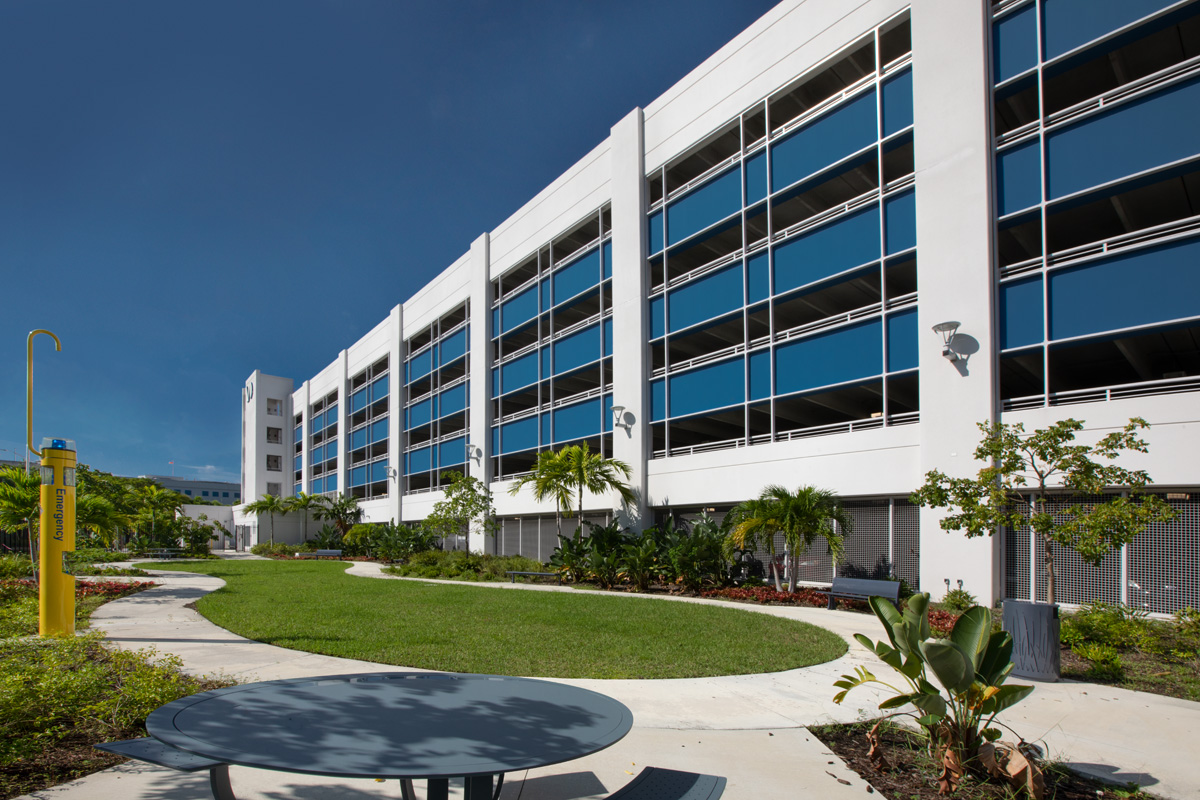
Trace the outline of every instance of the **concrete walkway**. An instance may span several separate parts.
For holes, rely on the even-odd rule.
[[[760,675],[670,680],[562,680],[616,697],[634,712],[635,728],[625,739],[608,749],[586,758],[506,777],[502,800],[582,800],[606,797],[647,765],[719,774],[730,779],[724,798],[863,798],[871,789],[804,729],[804,725],[872,716],[881,696],[859,688],[842,707],[832,704],[833,680],[862,663],[877,673],[887,669],[850,637],[858,631],[877,639],[883,634],[873,616],[816,609],[737,605],[743,609],[812,623],[836,632],[851,642],[848,654],[837,661],[798,670]],[[1200,764],[1185,755],[1200,732],[1200,704],[1084,683],[1046,684],[1000,718],[1027,740],[1044,742],[1052,756],[1086,772],[1120,782],[1135,781],[1160,796],[1180,799],[1200,796]],[[162,571],[154,573],[160,587],[102,606],[91,619],[116,647],[151,648],[178,655],[193,674],[225,673],[243,682],[339,673],[386,671],[393,668],[373,663],[304,653],[248,640],[219,628],[185,606],[223,583],[207,576]],[[32,796],[63,799],[198,800],[209,797],[206,777],[178,773],[146,765],[126,764]],[[236,767],[231,770],[233,787],[242,800],[400,797],[396,782],[338,781]],[[477,583],[481,591],[580,591],[568,588]],[[366,578],[403,579],[381,575],[378,564],[354,563],[347,572]],[[631,602],[715,602],[646,597]]]

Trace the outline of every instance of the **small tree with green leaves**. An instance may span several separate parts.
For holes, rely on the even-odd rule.
[[[286,515],[291,509],[289,502],[275,495],[264,494],[259,500],[246,504],[244,508],[245,512],[260,516],[264,513],[268,515],[270,530],[270,544],[275,544],[273,524],[275,514]]]
[[[444,492],[444,498],[435,504],[431,512],[424,522],[425,528],[445,540],[451,537],[466,536],[474,525],[486,535],[494,535],[497,526],[492,495],[489,489],[477,478],[452,471],[442,473],[442,477],[450,481]]]
[[[1175,513],[1159,496],[1144,493],[1151,480],[1145,470],[1132,470],[1109,463],[1125,452],[1147,453],[1148,447],[1137,431],[1150,427],[1144,419],[1135,417],[1121,430],[1106,434],[1095,445],[1075,444],[1076,434],[1085,427],[1083,421],[1067,419],[1027,434],[1022,423],[978,423],[984,438],[974,452],[975,459],[986,464],[975,477],[952,478],[937,470],[927,472],[925,484],[910,499],[919,505],[953,510],[940,524],[945,531],[963,531],[968,538],[990,535],[1003,526],[1014,530],[1027,525],[1044,543],[1048,603],[1055,603],[1054,544],[1074,550],[1087,562],[1097,566],[1107,554],[1128,543],[1152,524],[1169,522]],[[1086,499],[1113,487],[1127,488],[1129,493],[1104,500]],[[1051,504],[1058,498],[1072,501],[1068,507],[1052,511]]]

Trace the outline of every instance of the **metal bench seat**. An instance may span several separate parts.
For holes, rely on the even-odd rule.
[[[883,597],[897,603],[899,599],[900,581],[834,577],[831,590],[815,590],[819,594],[824,594],[828,596],[828,604],[827,608],[831,610],[835,608],[835,600],[839,598],[846,599],[863,600],[873,596]]]
[[[726,787],[727,780],[721,777],[653,767],[646,767],[627,785],[610,795],[608,800],[716,800],[721,797]]]
[[[171,746],[151,737],[97,744],[93,748],[183,772],[196,772],[207,768],[210,778],[210,787],[215,800],[236,800],[229,781],[228,764],[204,757],[195,755]]]

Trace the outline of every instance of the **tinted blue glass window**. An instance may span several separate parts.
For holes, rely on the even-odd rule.
[[[670,292],[668,307],[669,330],[673,332],[743,306],[742,265],[738,263],[707,275]]]
[[[432,418],[432,397],[413,405],[409,409],[409,415],[408,424],[410,428],[420,425],[429,423]]]
[[[350,450],[356,450],[366,446],[367,442],[367,436],[368,430],[364,427],[352,432],[351,435]]]
[[[440,397],[441,403],[440,411],[442,416],[462,411],[466,408],[467,402],[467,384],[465,383],[454,387],[441,393]]]
[[[693,234],[739,211],[742,207],[741,170],[735,168],[709,181],[703,186],[669,205],[667,209],[667,229],[668,245],[673,245]]]
[[[501,366],[501,383],[504,394],[531,384],[538,380],[538,364],[536,350]]]
[[[584,402],[558,408],[553,411],[553,418],[555,441],[567,441],[584,438],[601,432],[602,426],[601,412],[603,407],[600,398],[594,398]]]
[[[661,208],[649,216],[648,221],[648,246],[650,254],[656,253],[662,250],[664,246],[663,213]]]
[[[770,294],[769,256],[767,252],[763,251],[749,259],[747,263],[748,277],[748,302],[755,302],[766,299]]]
[[[887,254],[893,254],[916,246],[916,215],[915,192],[911,191],[888,199],[885,203],[885,230],[886,250]]]
[[[324,490],[327,492],[338,490],[338,477],[336,473],[325,476],[325,486]]]
[[[325,445],[325,450],[324,457],[327,462],[336,459],[338,454],[337,442],[335,441],[329,442]]]
[[[327,428],[336,425],[338,421],[338,415],[337,406],[333,404],[325,413],[325,424]]]
[[[408,378],[409,382],[414,381],[428,374],[432,369],[432,348],[412,357],[407,364],[409,373]]]
[[[887,370],[894,372],[918,367],[917,309],[913,309],[887,317],[888,343]]]
[[[370,481],[373,482],[383,481],[387,479],[386,468],[387,470],[387,461],[378,461],[369,465],[370,469]]]
[[[531,417],[500,426],[501,453],[511,453],[536,447],[538,443],[538,422],[537,417]]]
[[[599,283],[600,279],[600,255],[597,248],[553,274],[553,297],[555,305],[562,302]]]
[[[1196,79],[1136,101],[1120,105],[1111,110],[1049,135],[1047,141],[1048,191],[1052,199],[1196,154],[1200,149],[1200,140],[1195,133],[1200,119],[1200,81]]]
[[[670,377],[670,413],[672,417],[688,415],[745,401],[745,359],[739,357],[731,360],[709,365]]]
[[[323,430],[325,426],[324,423],[324,413],[311,417],[310,422],[310,428],[311,432],[316,433]]]
[[[769,350],[763,350],[748,355],[750,400],[755,400],[769,397],[771,393],[771,385],[770,362],[771,355]]]
[[[878,207],[873,206],[840,219],[831,224],[787,242],[774,250],[774,286],[777,294],[811,283],[880,258],[880,239]]]
[[[1043,0],[1044,16],[1043,34],[1045,41],[1046,58],[1051,59],[1090,41],[1105,35],[1138,19],[1170,5],[1170,0]]]
[[[600,326],[594,325],[558,340],[553,343],[554,374],[558,375],[601,358],[603,345]]]
[[[1006,16],[995,23],[992,30],[993,44],[993,78],[997,84],[1036,66],[1038,59],[1036,5],[1029,5],[1017,12]]]
[[[659,421],[665,418],[666,395],[665,386],[665,380],[659,379],[651,382],[650,386],[651,392],[651,415],[652,421]]]
[[[549,376],[553,374],[552,365],[552,352],[551,348],[547,346],[542,348],[540,351],[542,368],[541,375],[545,376]]]
[[[746,204],[750,205],[766,197],[768,193],[766,154],[764,150],[746,159],[744,163],[746,190]]]
[[[604,356],[611,356],[613,353],[613,323],[611,319],[607,319],[602,322],[603,327],[604,347]]]
[[[494,307],[491,312],[491,335],[494,336],[500,332],[500,312],[499,307]]]
[[[659,338],[665,334],[665,295],[660,295],[651,299],[649,303],[650,325],[650,333],[651,339]]]
[[[370,439],[372,443],[387,439],[389,427],[387,418],[383,418],[371,424],[370,429]]]
[[[351,413],[359,411],[366,407],[368,400],[368,392],[367,388],[363,388],[351,395]]]
[[[552,307],[551,279],[548,276],[540,281],[539,285],[540,299],[540,307],[542,311],[546,311]]]
[[[461,464],[466,461],[466,437],[459,437],[439,444],[438,449],[439,468],[444,468]]]
[[[1195,266],[1200,256],[1200,239],[1188,241],[1094,262],[1071,269],[1051,273],[1049,286],[1050,324],[1051,339],[1058,339],[1196,316],[1200,314],[1200,272]]]
[[[875,98],[873,90],[841,106],[788,136],[772,147],[771,186],[775,191],[822,169],[877,141]]]
[[[603,432],[611,432],[613,427],[613,417],[612,410],[613,402],[611,394],[603,396],[603,408],[602,412],[603,428]]]
[[[294,430],[294,442],[298,443],[302,441],[303,437],[303,431],[302,427],[296,427]]]
[[[492,368],[492,392],[493,396],[497,396],[501,394],[500,385],[500,375],[499,368]]]
[[[1041,171],[1039,142],[1035,140],[997,155],[997,172],[996,176],[999,213],[1002,216],[1036,205],[1041,201]]]
[[[912,71],[909,69],[883,82],[882,93],[882,123],[884,136],[888,136],[906,128],[913,124]]]
[[[294,471],[300,471],[303,465],[301,456],[297,455],[298,456],[294,456]],[[186,491],[190,494],[190,490]]]
[[[440,344],[440,364],[445,365],[455,360],[465,354],[467,350],[468,340],[468,328],[464,327],[452,335],[443,340]]]
[[[1033,278],[1000,285],[1000,347],[1005,349],[1043,342],[1043,297],[1042,280],[1040,276]]]
[[[370,386],[371,402],[387,397],[389,390],[389,377],[385,375],[374,381]]]
[[[319,446],[310,450],[310,464],[320,464],[324,459],[324,446]]]
[[[426,447],[417,450],[411,451],[408,455],[410,463],[410,472],[417,473],[427,471],[432,468],[431,457],[431,452],[432,448]]]
[[[315,478],[311,480],[311,486],[310,493],[315,494],[321,494],[324,490],[324,478]]]
[[[538,312],[538,288],[536,284],[501,304],[501,312],[502,332],[507,332],[536,316]]]
[[[350,470],[348,476],[348,482],[351,487],[364,486],[367,481],[367,469],[364,465]]]
[[[610,240],[602,245],[602,262],[603,260],[602,274],[604,278],[610,278],[612,275],[612,244]]]
[[[553,437],[552,416],[549,412],[540,415],[541,439],[541,444],[548,444],[554,441]]]
[[[875,376],[882,372],[882,352],[881,321],[877,319],[780,346],[776,351],[776,394],[783,394]]]

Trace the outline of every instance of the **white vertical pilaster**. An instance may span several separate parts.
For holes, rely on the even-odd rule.
[[[308,494],[310,490],[311,468],[309,462],[309,456],[311,448],[309,424],[311,400],[310,382],[306,380],[302,385],[300,392],[300,397],[303,404],[302,411],[302,449],[301,453],[302,459],[302,490]],[[294,435],[294,420],[293,422],[293,437]]]
[[[613,405],[625,406],[627,428],[613,428],[613,456],[633,468],[629,484],[639,498],[636,506],[618,510],[618,518],[625,524],[642,530],[650,524],[646,466],[650,436],[649,423],[650,414],[646,359],[648,324],[643,272],[647,253],[645,203],[644,134],[642,109],[635,108],[611,129],[612,246],[613,260]]]
[[[398,523],[402,521],[402,507],[404,483],[403,470],[403,450],[404,444],[403,429],[405,393],[404,368],[405,355],[403,329],[403,306],[399,304],[392,308],[389,317],[389,381],[390,387],[388,403],[389,414],[388,463],[394,477],[388,477],[389,492],[388,512],[392,521]]]
[[[472,243],[469,255],[470,295],[469,366],[469,424],[467,440],[478,457],[468,459],[467,474],[490,486],[491,480],[491,367],[491,313],[492,297],[490,271],[489,235],[485,232]],[[475,552],[491,552],[494,548],[494,541],[473,530],[469,536],[468,549]]]
[[[996,391],[993,254],[992,156],[990,110],[992,105],[989,64],[990,4],[977,0],[913,0],[912,9],[917,240],[918,252],[921,472],[938,469],[954,477],[974,474],[981,465],[972,459],[980,434],[976,424],[996,418]],[[920,584],[936,598],[944,594],[947,578],[955,588],[958,580],[983,603],[988,604],[1000,594],[998,538],[967,540],[961,533],[943,531],[938,524],[945,512],[922,509],[920,516]],[[953,346],[968,358],[953,364],[942,356],[942,338],[931,329],[935,324],[952,320],[962,322]]]
[[[349,400],[348,395],[348,350],[343,349],[339,354],[337,362],[338,394],[338,464],[337,468],[338,494],[346,494],[348,490],[347,486],[349,469],[347,469],[348,453]]]

